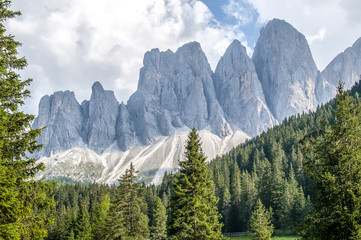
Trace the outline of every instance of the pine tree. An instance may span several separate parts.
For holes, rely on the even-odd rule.
[[[267,158],[265,158],[261,163],[259,167],[260,169],[259,175],[259,179],[257,183],[258,194],[262,202],[266,207],[270,207],[271,205],[271,196],[272,190],[270,186],[272,186],[273,182],[272,181],[272,176],[271,165]]]
[[[106,194],[100,203],[96,205],[95,213],[94,214],[94,218],[92,226],[92,239],[103,239],[105,234],[105,225],[106,219],[110,206],[110,198],[109,194]]]
[[[69,240],[75,240],[75,237],[73,229],[71,229],[68,239]]]
[[[317,188],[318,192],[316,205],[314,214],[307,218],[301,233],[303,239],[361,239],[361,130],[361,106],[357,95],[356,100],[349,96],[347,92],[344,92],[342,84],[339,85],[337,97],[337,106],[334,123],[327,131],[315,140],[310,138],[305,147],[309,154],[305,163],[305,170],[313,179],[317,180]]]
[[[30,92],[26,89],[32,81],[32,79],[22,80],[18,72],[26,67],[27,63],[25,58],[18,58],[17,48],[22,44],[14,40],[14,36],[5,34],[6,30],[4,25],[5,21],[20,15],[20,12],[16,12],[9,10],[11,4],[11,0],[0,0],[0,116],[0,230],[0,238],[7,239],[41,239],[47,235],[47,226],[52,222],[47,216],[48,209],[56,205],[50,196],[52,192],[52,184],[47,184],[33,179],[38,172],[44,169],[43,164],[36,164],[36,160],[28,157],[27,153],[33,153],[42,147],[34,140],[41,134],[41,129],[33,130],[31,126],[34,116],[22,112],[20,108],[24,103],[24,99],[30,96]]]
[[[204,240],[219,239],[223,239],[221,232],[222,225],[219,222],[220,215],[217,209],[217,198],[215,197],[205,160],[201,146],[200,139],[194,127],[189,135],[186,147],[185,161],[179,161],[180,171],[176,176],[173,188],[173,193],[171,199],[170,210],[171,214],[169,233],[172,239]]]
[[[241,215],[242,219],[241,231],[243,231],[247,229],[247,225],[251,215],[256,203],[257,197],[257,193],[256,191],[253,177],[247,172],[249,171],[246,171],[242,172],[242,185],[241,190],[242,188],[241,197]]]
[[[54,223],[51,227],[48,232],[48,235],[46,239],[51,240],[67,240],[67,236],[69,227],[69,225],[67,225],[67,219],[69,216],[67,215],[69,215],[66,209],[65,205],[61,205],[60,210],[59,208],[58,213]]]
[[[236,161],[233,166],[233,170],[231,184],[231,224],[232,222],[231,231],[234,232],[239,232],[241,228],[241,215],[240,217],[241,211],[241,177],[240,170]]]
[[[109,211],[110,213],[107,218],[107,225],[106,229],[107,233],[107,239],[136,239],[140,240],[148,238],[149,234],[147,211],[147,209],[144,197],[144,192],[139,183],[136,182],[136,172],[132,163],[131,162],[130,167],[121,178],[119,189],[120,192],[111,206]]]
[[[75,222],[74,231],[75,239],[80,240],[90,240],[91,238],[91,228],[90,219],[88,211],[87,204],[85,203],[84,202],[80,208],[80,210]]]
[[[226,187],[224,190],[223,194],[221,210],[222,218],[224,224],[223,227],[223,232],[230,232],[231,222],[231,195],[228,188]]]
[[[121,204],[122,198],[121,200],[120,195],[117,195],[115,200],[111,203],[109,210],[109,212],[106,218],[105,223],[104,232],[103,232],[99,234],[103,236],[103,239],[112,240],[118,240],[123,238],[121,237],[124,237],[125,230],[124,223],[123,211],[121,207],[122,202]]]
[[[251,239],[258,240],[270,240],[274,230],[273,224],[272,226],[271,221],[271,215],[270,211],[267,211],[261,201],[262,200],[258,200],[257,203],[256,207],[253,213],[252,214],[250,221],[250,230],[249,230],[251,237]]]
[[[150,238],[150,239],[155,240],[162,240],[166,239],[167,235],[166,231],[167,223],[167,219],[166,210],[160,198],[158,196],[155,201],[154,206],[152,213],[152,221],[150,231],[151,229]]]
[[[153,222],[153,211],[155,206],[154,205],[156,201],[156,192],[155,185],[153,184],[151,185],[150,185],[146,188],[145,199],[147,206],[148,211],[147,215],[150,223]]]
[[[281,217],[282,201],[283,196],[285,191],[284,190],[285,188],[284,173],[282,169],[282,159],[284,154],[283,151],[277,151],[276,156],[272,164],[272,176],[271,174],[272,180],[272,184],[268,186],[271,190],[270,194],[271,206],[274,211],[275,215],[274,217],[275,219],[275,223],[276,227],[280,227],[280,223],[279,221]]]

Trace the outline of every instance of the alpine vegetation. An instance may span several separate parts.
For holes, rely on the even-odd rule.
[[[176,174],[172,189],[173,189],[170,205],[170,219],[169,234],[171,238],[176,240],[187,239],[192,240],[223,239],[221,232],[222,224],[219,223],[220,215],[217,208],[217,198],[214,193],[213,183],[210,178],[201,146],[200,139],[194,127],[189,135],[186,147],[185,160],[179,162],[180,166],[179,174]]]
[[[52,219],[48,214],[51,208],[56,204],[51,196],[53,189],[53,184],[34,180],[35,175],[40,171],[44,169],[44,165],[36,162],[36,159],[28,157],[28,153],[33,153],[41,148],[41,145],[37,143],[36,139],[40,134],[43,129],[32,129],[31,126],[34,116],[22,112],[20,108],[24,103],[25,99],[31,95],[28,88],[32,80],[30,79],[22,80],[18,72],[27,66],[27,62],[25,58],[19,58],[17,48],[22,44],[15,40],[14,36],[6,34],[5,22],[21,14],[10,10],[11,1],[7,0],[1,0],[0,3],[0,239],[43,239],[47,234],[47,227],[52,223]]]

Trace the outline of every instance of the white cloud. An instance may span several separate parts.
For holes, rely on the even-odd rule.
[[[312,45],[313,42],[316,41],[323,41],[325,37],[326,33],[326,29],[324,28],[320,29],[317,33],[318,34],[306,36],[306,38],[309,44]]]
[[[101,81],[105,88],[114,90],[119,101],[127,101],[129,97],[136,89],[139,71],[141,67],[144,53],[156,47],[163,51],[170,49],[174,51],[183,44],[192,41],[199,41],[213,69],[232,40],[238,39],[246,46],[248,53],[252,54],[252,47],[248,46],[241,29],[246,25],[251,28],[254,23],[254,18],[258,16],[258,24],[262,25],[274,18],[284,19],[305,35],[308,40],[317,65],[321,71],[337,54],[350,47],[361,34],[361,19],[358,11],[361,7],[361,1],[357,0],[241,0],[223,0],[218,2],[219,6],[226,6],[224,10],[228,16],[238,20],[238,24],[231,26],[217,21],[204,3],[199,0],[145,0],[129,1],[107,0],[100,1],[90,0],[13,0],[13,8],[22,12],[24,15],[8,22],[8,29],[23,45],[19,52],[27,57],[29,66],[22,74],[33,79],[31,104],[27,105],[27,110],[36,114],[38,100],[41,96],[59,90],[74,90],[79,101],[89,99],[92,82]]]
[[[228,26],[223,26],[215,20],[206,5],[196,0],[147,0],[127,1],[105,0],[101,2],[93,0],[65,0],[61,1],[51,0],[18,0],[13,2],[13,8],[21,11],[23,16],[9,22],[8,29],[23,45],[20,52],[27,57],[30,67],[24,71],[24,76],[30,76],[35,79],[32,85],[34,99],[39,99],[40,95],[49,94],[58,90],[73,90],[79,100],[89,99],[91,86],[94,81],[100,81],[106,89],[114,90],[119,101],[127,101],[131,93],[136,90],[139,70],[142,66],[142,61],[144,53],[154,48],[162,50],[170,49],[174,51],[183,44],[192,41],[199,41],[213,69],[231,40],[238,39],[245,43],[243,34],[239,29]],[[28,108],[32,113],[36,113],[36,108],[33,104]]]
[[[319,69],[323,70],[326,66],[335,56],[349,47],[361,36],[361,20],[359,12],[361,8],[361,1],[357,0],[303,0],[271,0],[248,0],[257,10],[260,16],[258,21],[264,23],[274,18],[284,19],[307,37],[313,55],[316,63]]]
[[[228,4],[223,7],[224,12],[230,17],[232,17],[237,20],[240,25],[246,25],[252,22],[253,20],[253,15],[250,8],[248,6],[248,8],[243,6],[243,1],[241,5],[241,1],[233,0],[229,0]]]

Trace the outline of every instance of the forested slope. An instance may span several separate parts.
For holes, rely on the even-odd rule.
[[[273,219],[276,229],[294,231],[298,223],[302,221],[306,214],[312,207],[312,203],[316,195],[314,184],[303,172],[303,161],[305,157],[302,144],[305,137],[314,132],[325,131],[326,126],[333,123],[334,119],[333,111],[336,106],[336,98],[321,106],[315,111],[292,116],[286,119],[279,125],[235,148],[225,155],[212,160],[209,166],[213,177],[217,194],[219,198],[219,208],[223,216],[224,232],[246,231],[250,215],[259,197],[267,208],[271,207],[273,212]],[[361,91],[360,81],[350,91],[350,95],[356,98]]]
[[[303,163],[305,156],[302,144],[304,138],[314,132],[324,131],[328,123],[332,124],[334,120],[333,110],[336,106],[336,100],[334,99],[325,105],[318,107],[317,111],[301,114],[287,118],[279,125],[235,148],[225,155],[213,159],[209,164],[209,168],[219,202],[218,208],[223,217],[223,232],[232,232],[247,231],[250,217],[258,199],[274,213],[272,221],[276,229],[286,232],[295,232],[297,225],[302,222],[307,213],[312,210],[315,197],[317,193],[313,183],[303,171]],[[116,186],[99,185],[93,184],[84,186],[76,184],[60,186],[55,189],[55,198],[58,203],[56,211],[51,214],[55,217],[55,223],[50,230],[48,239],[68,239],[73,236],[82,235],[81,231],[86,231],[81,226],[85,225],[92,226],[88,230],[89,240],[99,228],[101,213],[109,210],[105,206],[113,200],[118,191]],[[157,186],[153,185],[148,186],[142,185],[141,197],[146,203],[146,209],[142,209],[147,213],[151,225],[153,209],[158,195],[162,200],[163,205],[167,207],[170,199],[173,173],[166,173],[161,184]],[[350,95],[358,98],[361,91],[360,81],[350,91]]]

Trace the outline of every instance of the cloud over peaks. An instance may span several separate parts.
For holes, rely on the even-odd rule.
[[[90,87],[94,81],[101,81],[105,88],[114,90],[119,101],[127,101],[131,93],[135,91],[144,53],[154,48],[165,50],[170,49],[174,51],[183,44],[192,41],[200,42],[213,68],[231,41],[237,39],[245,42],[243,33],[237,28],[222,24],[214,19],[213,15],[203,2],[195,0],[188,1],[180,0],[146,0],[128,1],[106,0],[101,1],[89,0],[65,0],[61,1],[51,0],[18,0],[13,2],[13,9],[20,10],[24,16],[11,20],[8,24],[8,31],[15,35],[17,40],[23,43],[21,54],[26,56],[30,67],[24,71],[23,76],[35,78],[32,87],[33,97],[30,104],[32,113],[36,113],[36,106],[41,96],[59,90],[74,90],[78,100],[89,99],[90,95]]]

